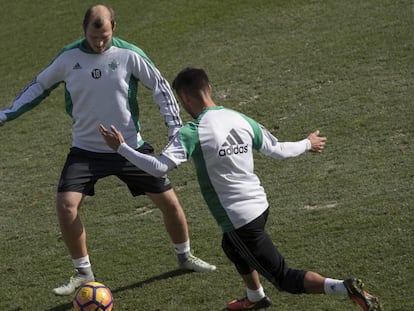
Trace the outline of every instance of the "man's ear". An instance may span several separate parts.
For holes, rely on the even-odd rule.
[[[208,86],[204,88],[200,91],[202,95],[211,97],[212,91],[212,87],[209,83]]]
[[[112,31],[115,31],[116,25],[116,21],[113,21],[111,22],[112,26]]]
[[[212,88],[211,84],[208,84],[208,92],[210,96],[212,92]]]

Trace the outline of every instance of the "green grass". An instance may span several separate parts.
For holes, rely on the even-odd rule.
[[[329,138],[329,146],[321,156],[308,155],[282,162],[257,155],[256,170],[267,191],[271,208],[268,230],[292,267],[315,270],[327,276],[343,278],[353,274],[363,278],[368,288],[380,296],[387,311],[409,311],[414,309],[414,201],[413,102],[414,66],[413,3],[407,0],[327,1],[244,1],[194,1],[163,1],[105,2],[115,8],[118,22],[117,35],[142,47],[170,81],[186,65],[204,66],[211,78],[216,102],[249,114],[267,127],[281,140],[298,140],[317,128]],[[218,266],[217,272],[207,274],[177,273],[174,252],[163,227],[160,213],[145,196],[134,199],[115,177],[98,182],[96,196],[86,201],[81,212],[87,230],[89,251],[98,280],[108,285],[114,293],[115,310],[171,311],[176,310],[221,310],[229,299],[244,294],[241,281],[220,248],[220,231],[204,206],[191,163],[169,174],[187,214],[194,253]],[[37,108],[0,128],[0,306],[5,311],[38,310],[61,311],[71,309],[70,297],[54,297],[49,290],[70,276],[72,264],[59,234],[54,207],[56,184],[70,144],[70,120],[64,112],[61,86]],[[54,56],[62,46],[82,36],[81,22],[85,10],[93,1],[21,1],[2,3],[0,73],[0,107],[6,106],[14,97]],[[336,297],[303,295],[297,296],[276,292],[267,281],[262,281],[275,305],[269,310],[359,310],[347,300]],[[140,96],[144,137],[159,150],[166,143],[166,131],[150,93],[142,88]]]

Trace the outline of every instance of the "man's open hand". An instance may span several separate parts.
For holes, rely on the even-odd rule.
[[[326,144],[327,140],[327,138],[325,137],[320,137],[319,134],[320,133],[319,130],[316,130],[316,131],[308,135],[310,136],[306,137],[310,140],[311,144],[311,151],[314,152],[322,152]]]

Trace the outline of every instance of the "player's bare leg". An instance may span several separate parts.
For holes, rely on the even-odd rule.
[[[61,286],[53,289],[53,292],[57,295],[71,295],[78,287],[87,282],[95,280],[94,278],[88,256],[86,244],[86,234],[85,229],[78,214],[79,207],[84,197],[83,194],[75,192],[60,192],[57,196],[56,208],[59,224],[63,239],[69,251],[76,270],[75,274],[72,276],[68,282]]]
[[[186,217],[183,210],[173,189],[171,189],[161,193],[146,193],[147,196],[152,200],[156,207],[160,209],[162,213],[163,217],[163,221],[167,231],[171,239],[174,244],[180,244],[185,242],[189,240],[188,228],[187,223]]]
[[[185,214],[179,202],[174,190],[170,189],[162,193],[145,193],[162,212],[164,224],[172,242],[173,242],[177,255],[180,269],[191,270],[198,272],[214,271],[216,267],[192,255],[190,251],[190,246],[187,221]]]
[[[85,229],[78,214],[78,209],[83,199],[84,195],[77,192],[63,192],[57,194],[57,198],[56,209],[62,237],[67,247],[72,258],[74,259],[83,257],[87,255],[86,238]]]

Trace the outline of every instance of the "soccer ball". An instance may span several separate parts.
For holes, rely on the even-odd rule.
[[[84,284],[78,288],[73,299],[73,306],[75,311],[111,311],[113,307],[113,297],[110,289],[101,283],[95,282],[89,282]]]

